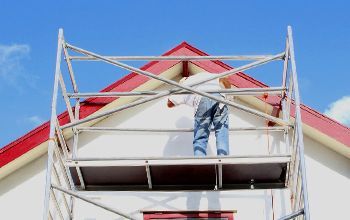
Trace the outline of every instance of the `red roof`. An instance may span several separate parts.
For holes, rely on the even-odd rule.
[[[0,168],[36,147],[40,144],[48,140],[49,132],[49,121],[48,121],[21,137],[0,149]],[[303,122],[349,147],[350,147],[350,129],[320,113],[302,104],[301,109]],[[102,90],[103,92],[112,91],[130,91],[146,82],[149,78],[135,73],[131,73]],[[80,117],[84,118],[90,115],[117,98],[99,97],[97,98],[90,98],[83,102],[80,109]],[[268,86],[254,79],[243,73],[239,73],[230,77],[230,83],[239,88],[266,87]],[[184,42],[162,55],[166,56],[173,55],[203,56],[208,54]],[[220,61],[195,61],[190,63],[192,63],[209,72],[219,73],[233,68]],[[141,69],[157,74],[161,73],[180,62],[181,61],[152,61],[145,65]],[[277,109],[280,108],[280,97],[272,96],[268,98],[267,102],[272,105]],[[67,124],[69,121],[68,113],[66,112],[59,115],[59,120],[61,125]],[[290,113],[294,116],[294,112]]]

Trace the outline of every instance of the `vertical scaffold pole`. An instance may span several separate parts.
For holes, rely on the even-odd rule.
[[[300,166],[301,171],[300,173],[302,182],[301,182],[303,194],[304,206],[304,218],[305,220],[309,220],[310,218],[308,202],[307,184],[306,179],[306,174],[304,154],[304,149],[303,136],[301,116],[300,105],[300,97],[298,85],[296,65],[295,59],[293,39],[292,36],[292,30],[291,26],[288,26],[288,38],[290,50],[291,67],[294,85],[294,89],[295,111],[295,121],[296,125],[295,128],[298,136],[298,140],[297,147],[299,148],[299,152]]]
[[[45,194],[44,205],[43,220],[47,220],[49,217],[50,191],[51,191],[51,177],[53,165],[53,156],[55,144],[54,140],[55,136],[55,125],[57,118],[56,110],[58,91],[58,86],[60,70],[61,57],[62,49],[63,29],[59,29],[58,38],[58,44],[57,49],[56,62],[53,93],[51,107],[50,131],[49,135],[48,156],[47,164],[46,179]]]

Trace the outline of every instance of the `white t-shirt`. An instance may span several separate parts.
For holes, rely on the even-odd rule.
[[[184,95],[173,95],[169,97],[169,99],[175,106],[179,105],[184,104],[188,105],[194,108],[194,112],[196,112],[200,102],[202,96],[195,94],[188,94]],[[182,84],[188,86],[188,85],[192,85],[198,82],[202,81],[206,79],[212,78],[215,74],[204,72],[200,73],[198,73],[187,78]],[[219,78],[216,78],[216,79],[209,81],[193,87],[192,88],[199,90],[216,90],[221,89],[220,83],[219,82]]]

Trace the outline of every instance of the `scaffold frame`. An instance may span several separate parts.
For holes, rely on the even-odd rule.
[[[306,220],[310,220],[304,153],[302,122],[300,107],[300,98],[292,32],[292,28],[288,25],[285,49],[282,53],[270,55],[242,55],[208,56],[104,56],[78,47],[66,42],[63,33],[63,29],[59,29],[52,100],[48,152],[43,220],[67,217],[72,220],[74,215],[74,200],[79,199],[104,209],[127,219],[134,219],[133,217],[117,209],[110,207],[79,194],[80,191],[86,188],[81,168],[92,165],[103,166],[136,165],[145,167],[149,190],[153,187],[150,171],[152,165],[187,165],[214,164],[219,180],[216,186],[219,190],[223,186],[222,179],[222,164],[252,164],[282,162],[288,164],[285,185],[290,189],[292,197],[292,213],[282,218],[284,220],[297,218]],[[242,127],[230,128],[230,131],[242,131],[246,132],[263,131],[283,132],[288,154],[261,156],[234,156],[197,158],[193,157],[186,157],[116,158],[79,158],[77,153],[79,136],[81,132],[183,132],[193,132],[192,128],[171,129],[167,128],[152,129],[148,128],[131,128],[85,127],[84,123],[97,121],[121,111],[155,100],[172,94],[196,94],[216,101],[275,123],[279,126],[271,127]],[[154,91],[108,92],[100,92],[80,93],[75,78],[72,61],[100,61],[164,83],[174,87],[168,90]],[[252,62],[215,75],[211,78],[189,85],[184,85],[172,80],[159,76],[147,71],[119,62],[128,60],[169,61],[230,60],[252,61]],[[193,87],[218,78],[231,76],[240,72],[263,65],[272,61],[282,61],[283,65],[281,86],[277,87],[255,88],[238,88],[215,90],[198,90]],[[217,92],[238,96],[255,96],[265,94],[279,95],[281,99],[281,116],[274,116],[247,106],[225,99],[221,99],[211,93],[219,93]],[[96,97],[122,97],[131,96],[140,98],[131,102],[80,120],[79,113],[81,98]],[[70,122],[64,125],[60,125],[57,114],[57,103],[59,88],[60,88],[66,106]],[[73,91],[68,92],[61,70],[62,56],[66,62]],[[69,147],[63,132],[67,129],[73,129],[73,146]],[[78,188],[73,180],[71,167],[76,173],[80,184]],[[294,105],[295,116],[293,120],[291,117],[291,109]],[[70,56],[70,50],[82,55],[76,56]],[[69,100],[75,100],[74,108]],[[61,203],[56,197],[60,193]],[[63,203],[64,209],[60,208]],[[51,201],[54,207],[51,208]]]

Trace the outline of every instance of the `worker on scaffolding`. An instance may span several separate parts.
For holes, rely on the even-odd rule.
[[[229,130],[228,111],[228,107],[224,104],[215,100],[195,94],[190,94],[186,95],[173,95],[168,98],[167,107],[172,108],[178,105],[185,104],[194,108],[194,138],[193,140],[194,156],[207,156],[207,145],[212,124],[213,124],[216,138],[216,147],[218,156],[229,155],[229,141],[228,134]],[[198,90],[218,90],[224,88],[229,88],[232,86],[226,77],[224,78],[219,78],[191,87]],[[180,84],[190,86],[210,78],[213,78],[214,74],[205,72],[203,72],[187,77],[185,77],[180,80]],[[223,95],[219,93],[211,93],[221,99],[225,99]]]

